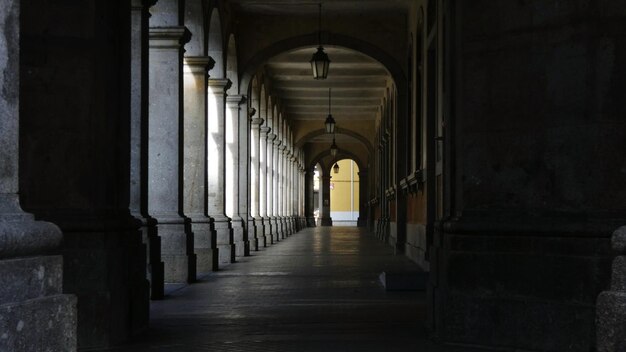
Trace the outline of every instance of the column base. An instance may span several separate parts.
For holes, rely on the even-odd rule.
[[[276,231],[276,229],[272,223],[272,219],[269,217],[267,217],[263,219],[264,223],[264,231],[265,241],[268,246],[274,244],[275,240],[274,235]]]
[[[247,242],[245,239],[245,228],[243,227],[242,220],[240,219],[236,221],[234,219],[232,222],[233,240],[235,251],[235,258],[245,256],[245,249],[246,247],[245,242]]]
[[[77,301],[74,295],[62,294],[63,266],[62,256],[37,256],[31,257],[0,260],[0,284],[2,288],[0,292],[0,329],[3,333],[0,339],[0,351],[75,351],[77,347]]]
[[[75,294],[79,303],[77,317],[77,344],[79,349],[100,349],[115,345],[127,340],[134,334],[147,329],[149,317],[149,289],[146,277],[146,268],[145,247],[142,242],[141,231],[128,229],[124,218],[110,218],[110,227],[102,227],[96,218],[85,216],[86,222],[80,223],[78,219],[66,220],[61,226],[66,229],[62,248],[63,260],[63,284],[64,292]],[[158,281],[155,286],[162,285],[162,281]],[[114,221],[123,221],[116,225]]]
[[[307,217],[306,220],[306,227],[316,227],[316,224],[315,217]]]
[[[219,261],[219,265],[229,264],[235,262],[235,247],[233,239],[233,230],[230,219],[222,216],[223,217],[214,217],[214,224],[216,233],[218,254]]]
[[[275,229],[274,234],[275,242],[279,242],[280,240],[284,239],[283,235],[283,231],[279,223],[279,221],[277,217],[272,217],[272,224]]]
[[[332,218],[328,217],[330,218],[322,218],[321,221],[321,226],[332,226]]]
[[[218,250],[216,244],[216,233],[211,219],[209,217],[202,219],[191,218],[191,230],[194,235],[194,250],[196,257],[196,271],[199,273],[205,273],[218,270]]]
[[[258,242],[256,238],[256,233],[257,229],[256,227],[255,220],[252,218],[248,220],[248,238],[249,250],[259,251],[258,245]],[[249,251],[247,255],[251,255]]]
[[[265,231],[265,228],[264,219],[259,217],[254,219],[256,228],[255,235],[255,247],[257,251],[261,249],[262,248],[267,247],[267,243],[266,239],[264,235]]]
[[[156,222],[151,219],[142,231],[143,241],[147,249],[147,268],[146,272],[150,287],[150,298],[154,300],[162,299],[164,296],[164,264],[161,260],[161,239],[157,234]]]
[[[164,264],[164,271],[163,275],[165,283],[185,283],[195,281],[196,277],[196,257],[194,253],[189,253],[188,244],[193,242],[193,234],[186,233],[184,223],[173,223],[157,224],[157,233],[161,240],[161,258]]]
[[[233,228],[233,239],[235,246],[235,258],[240,257],[245,257],[246,255],[250,255],[250,242],[248,242],[248,233],[246,227],[246,223],[241,217],[237,216],[230,220]]]

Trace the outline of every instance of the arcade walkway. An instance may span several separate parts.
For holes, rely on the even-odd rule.
[[[416,270],[416,266],[403,256],[394,256],[390,248],[376,241],[371,235],[355,227],[320,227],[306,229],[268,248],[227,267],[219,272],[205,275],[199,283],[172,290],[165,300],[152,302],[151,329],[130,344],[112,351],[214,351],[218,352],[241,351],[269,352],[308,351],[468,351],[468,349],[438,348],[427,339],[420,320],[425,318],[424,292],[386,292],[378,282],[378,276],[382,270]]]

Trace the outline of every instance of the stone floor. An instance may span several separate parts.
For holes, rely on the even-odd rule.
[[[370,235],[354,227],[319,227],[304,230],[268,248],[242,259],[218,272],[205,275],[199,283],[183,287],[170,287],[170,293],[165,300],[152,302],[150,330],[127,345],[110,351],[214,351],[219,352],[242,351],[275,352],[396,351],[469,351],[469,349],[437,346],[427,339],[422,323],[425,316],[425,293],[404,291],[386,292],[377,278],[383,270],[402,271],[415,271],[417,267],[403,256],[394,256],[391,248],[378,242]]]

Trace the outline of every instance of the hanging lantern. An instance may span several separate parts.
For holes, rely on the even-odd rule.
[[[329,71],[330,60],[327,54],[325,53],[321,44],[321,2],[319,5],[318,30],[318,41],[319,45],[316,52],[313,55],[310,62],[312,68],[313,74],[314,79],[319,80],[326,79]]]
[[[330,154],[334,157],[336,156],[338,152],[338,148],[335,141],[335,139],[333,136],[333,142],[330,148]]]
[[[326,133],[333,134],[335,130],[335,121],[331,113],[331,88],[329,88],[329,113],[325,121],[325,127]]]
[[[338,163],[335,163],[334,167],[333,165],[333,170],[335,174],[338,174],[339,172],[339,167]]]

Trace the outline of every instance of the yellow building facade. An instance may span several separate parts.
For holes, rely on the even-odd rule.
[[[330,191],[330,213],[334,226],[356,226],[359,214],[359,170],[358,165],[352,160],[346,158],[335,163],[339,166],[338,174],[331,170]]]

